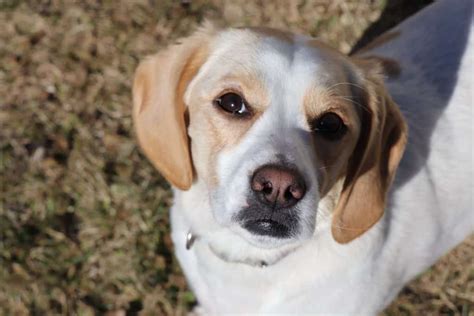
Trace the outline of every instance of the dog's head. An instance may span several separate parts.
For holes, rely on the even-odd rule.
[[[347,57],[313,39],[264,28],[253,28],[220,30],[207,26],[189,37],[142,62],[137,71],[133,88],[134,104],[133,114],[139,141],[146,155],[171,184],[182,190],[192,189],[196,181],[204,184],[214,219],[220,226],[230,230],[252,245],[263,248],[274,248],[308,239],[314,234],[317,220],[331,220],[333,238],[340,243],[347,243],[365,232],[379,220],[384,211],[386,195],[403,152],[406,140],[406,126],[401,114],[385,90],[377,63]]]

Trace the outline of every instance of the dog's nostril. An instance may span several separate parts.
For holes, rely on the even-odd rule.
[[[262,193],[266,195],[271,194],[273,190],[273,187],[271,182],[270,182],[267,181],[263,183],[263,186]]]
[[[287,189],[284,194],[284,199],[285,201],[289,201],[294,198],[294,196],[291,191],[291,187]]]
[[[254,176],[252,180],[251,187],[253,191],[260,192],[267,194],[271,193],[272,189],[272,183],[268,181],[263,177],[259,176],[259,177]]]
[[[288,191],[292,198],[296,199],[298,200],[302,198],[305,192],[305,190],[303,186],[299,184],[295,184],[295,185],[290,186]]]

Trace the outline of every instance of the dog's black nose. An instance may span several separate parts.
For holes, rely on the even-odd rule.
[[[298,201],[302,199],[306,191],[306,186],[303,177],[295,170],[275,165],[268,165],[260,168],[253,175],[251,182],[251,187],[254,192],[260,199],[264,203],[275,208],[288,208],[294,206]]]

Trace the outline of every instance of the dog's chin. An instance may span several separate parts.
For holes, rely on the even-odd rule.
[[[285,257],[297,248],[302,242],[295,238],[278,238],[261,235],[255,235],[250,233],[236,224],[233,228],[224,228],[218,232],[213,233],[208,240],[211,251],[221,259],[225,261],[245,264],[253,266],[272,265],[276,263]]]
[[[231,212],[225,212],[225,210],[232,209],[243,209],[239,202],[232,205],[219,204],[219,200],[211,200],[211,209],[216,223],[220,228],[206,234],[206,239],[212,252],[225,261],[240,263],[245,263],[251,265],[259,265],[263,263],[270,265],[274,264],[285,257],[303,244],[303,242],[311,237],[310,228],[299,227],[300,223],[288,221],[284,221],[285,218],[276,217],[272,219],[278,224],[265,222],[269,218],[241,218]],[[262,224],[257,220],[263,220]]]
[[[241,226],[236,224],[235,227],[230,228],[234,233],[238,235],[246,242],[252,246],[260,250],[260,251],[264,249],[269,250],[277,250],[282,247],[284,248],[290,245],[295,246],[298,242],[298,238],[295,236],[289,234],[281,235],[268,234],[260,232],[256,233],[250,231],[244,227],[247,227],[248,225]]]

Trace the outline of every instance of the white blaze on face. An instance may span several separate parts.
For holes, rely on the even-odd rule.
[[[272,38],[266,38],[255,46],[256,53],[252,54],[252,60],[244,61],[252,64],[252,68],[256,69],[269,97],[268,107],[243,138],[239,145],[221,152],[218,157],[217,172],[219,180],[219,186],[212,198],[214,215],[217,221],[222,225],[229,226],[241,234],[251,242],[260,242],[270,239],[254,236],[239,228],[235,218],[241,210],[248,206],[247,199],[250,192],[250,181],[255,170],[264,165],[271,163],[277,164],[283,162],[292,164],[303,174],[307,182],[308,193],[299,203],[299,234],[298,239],[308,238],[312,233],[314,229],[318,195],[315,159],[309,128],[302,104],[304,95],[310,84],[314,84],[315,75],[319,70],[317,64],[309,62],[315,56],[308,56],[310,52],[292,43],[282,42]]]

